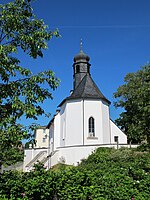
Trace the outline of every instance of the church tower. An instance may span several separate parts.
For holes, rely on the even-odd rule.
[[[106,144],[110,144],[110,136],[109,113],[109,107],[110,101],[104,96],[95,83],[91,76],[90,71],[90,66],[89,60],[90,60],[89,56],[84,53],[82,49],[82,40],[80,46],[80,52],[74,57],[73,70],[73,75],[74,81],[73,83],[74,87],[72,93],[59,104],[60,111],[59,116],[60,114],[60,146],[63,147],[81,145],[86,146],[84,145]]]
[[[74,73],[73,77],[74,81],[74,90],[75,90],[86,74],[90,74],[90,66],[91,66],[89,62],[90,59],[89,56],[88,56],[83,52],[82,47],[82,41],[81,39],[80,46],[80,50],[79,54],[77,54],[74,58],[74,65],[73,63]]]

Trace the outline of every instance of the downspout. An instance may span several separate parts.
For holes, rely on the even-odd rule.
[[[84,145],[84,98],[83,101],[83,107],[82,105],[83,111],[83,147]]]

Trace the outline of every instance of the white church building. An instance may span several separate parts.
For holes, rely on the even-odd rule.
[[[74,87],[70,94],[70,96],[65,98],[59,105],[58,108],[59,108],[49,123],[47,127],[42,127],[37,130],[35,135],[36,145],[34,148],[30,148],[25,150],[24,171],[28,171],[31,170],[34,164],[38,160],[44,163],[44,164],[48,169],[53,166],[59,163],[62,163],[70,165],[78,165],[81,161],[83,159],[87,158],[96,148],[101,147],[116,147],[127,146],[127,137],[114,123],[110,118],[109,109],[110,101],[102,94],[100,90],[95,83],[91,76],[90,69],[91,65],[89,62],[90,58],[83,52],[81,47],[79,54],[74,57],[73,70],[73,83]]]

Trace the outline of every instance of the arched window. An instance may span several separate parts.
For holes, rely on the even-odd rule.
[[[76,65],[76,73],[79,73],[80,71],[80,65]]]
[[[95,118],[91,117],[89,119],[89,135],[90,137],[94,137],[95,135],[95,128],[94,119]]]
[[[90,66],[87,66],[87,73],[90,73]]]

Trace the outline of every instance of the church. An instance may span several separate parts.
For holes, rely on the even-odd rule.
[[[90,63],[90,57],[83,52],[81,42],[80,47],[80,52],[74,57],[73,70],[73,89],[70,93],[70,95],[61,101],[55,114],[47,126],[48,127],[42,127],[37,130],[35,134],[36,146],[33,148],[26,149],[25,152],[24,171],[30,171],[32,168],[34,163],[38,160],[44,163],[47,168],[48,169],[55,165],[59,163],[63,163],[69,165],[77,165],[84,159],[88,157],[96,148],[101,147],[113,147],[117,148],[123,146],[127,146],[127,137],[115,124],[110,118],[109,109],[110,102],[102,93],[92,78],[90,71],[91,64]]]

